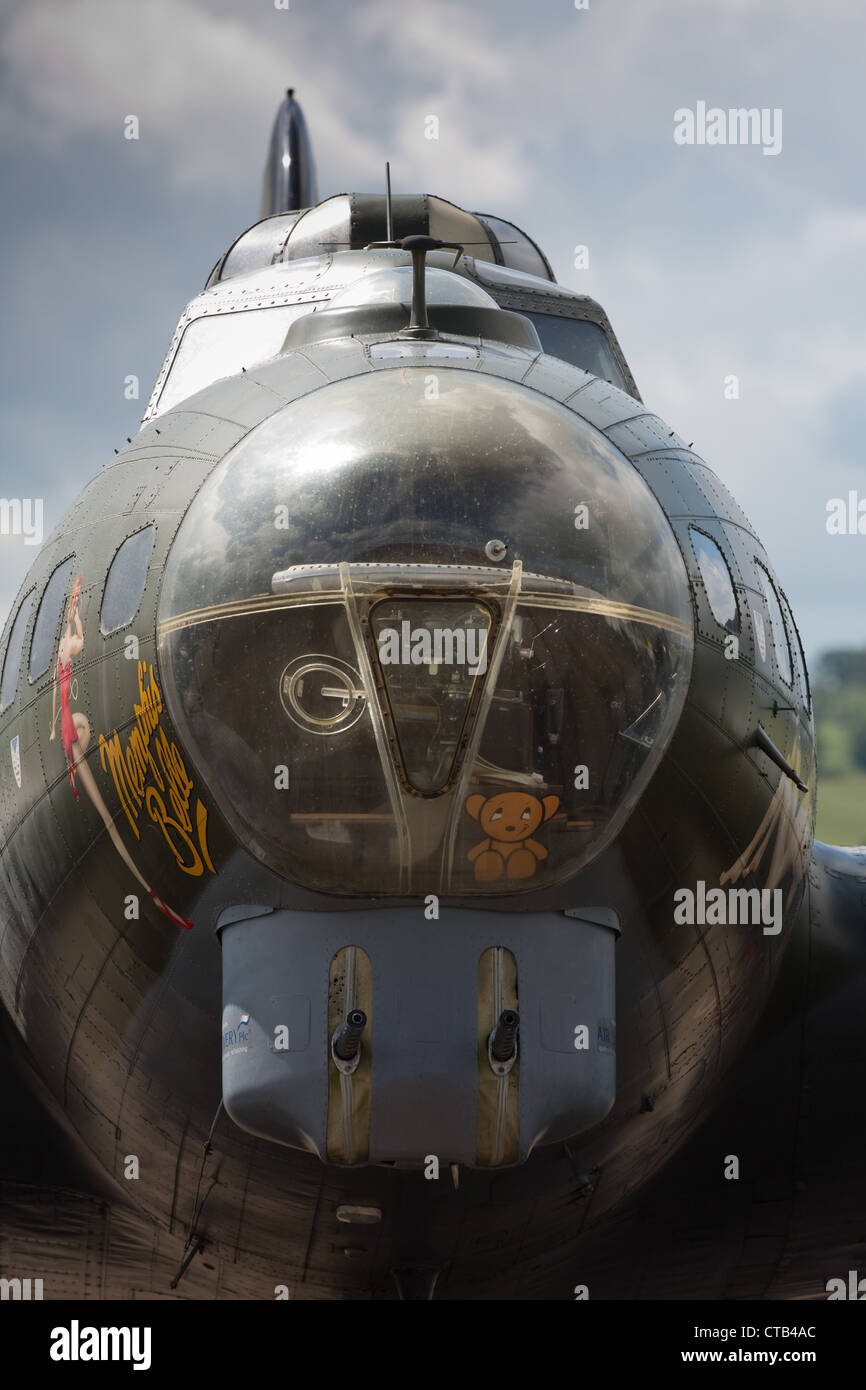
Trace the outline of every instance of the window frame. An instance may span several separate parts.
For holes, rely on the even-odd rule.
[[[594,320],[583,315],[556,313],[545,307],[519,310],[530,320],[537,332],[544,354],[592,375],[597,375],[591,368],[570,358],[563,356],[552,347],[546,345],[543,332],[545,325],[537,323],[537,319],[549,319],[551,323],[562,322],[572,324],[588,324],[598,335],[609,360],[606,364],[612,375],[597,377],[628,394],[628,382],[612,349],[610,339],[603,326]]]
[[[52,668],[52,661],[50,655],[47,665],[36,675],[31,674],[33,658],[33,646],[40,614],[51,582],[58,570],[71,561],[70,575],[67,580],[67,586],[75,567],[76,553],[73,551],[53,566],[44,584],[31,631],[27,667],[28,684],[32,686],[38,684]],[[63,618],[64,604],[68,603],[68,589],[64,585],[63,598],[55,624],[54,636],[51,649],[56,661],[56,651],[59,638],[59,629]]]
[[[741,638],[743,630],[743,622],[738,591],[730,561],[718,540],[706,530],[689,521],[688,526],[689,540],[710,615],[717,626],[726,637],[731,635]],[[693,539],[695,533],[701,535],[713,545],[721,557],[727,573],[734,602],[736,623],[736,629],[732,632],[718,618],[712,604],[704,575],[700,563],[700,558]]]
[[[770,591],[774,595],[782,621],[783,635],[788,655],[788,664],[790,672],[790,679],[786,679],[779,660],[778,651],[778,642],[769,599],[761,584],[760,594],[766,604],[770,625],[770,631],[773,637],[773,655],[776,672],[782,684],[793,693],[794,689],[794,674],[795,666],[789,633],[778,589],[769,570],[763,561],[755,555],[754,560],[757,570],[764,575]]]
[[[777,586],[777,592],[785,619],[794,633],[800,658],[800,662],[798,668],[807,712],[811,718],[812,712],[812,697],[810,677],[801,636],[793,614],[791,605],[784,590]]]
[[[188,317],[183,315],[176,331],[176,339],[170,347],[146,412],[145,419],[160,415],[179,406],[196,394],[211,387],[217,382],[241,375],[242,370],[254,370],[279,356],[289,327],[300,317],[315,310],[319,304],[327,308],[331,297],[320,294],[297,300],[242,303],[219,307],[213,310],[200,312]],[[209,376],[208,380],[168,403],[165,398],[189,333],[205,323],[228,320],[238,315],[249,315],[287,309],[298,310],[283,334],[276,352],[238,366],[236,370],[216,376]]]

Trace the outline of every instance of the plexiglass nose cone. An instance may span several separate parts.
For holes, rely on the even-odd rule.
[[[605,437],[568,409],[519,384],[459,368],[433,372],[427,365],[377,371],[323,387],[281,410],[244,439],[215,470],[191,506],[168,557],[161,598],[159,648],[168,705],[186,748],[241,843],[276,872],[297,883],[337,894],[514,894],[572,877],[615,837],[653,773],[676,727],[690,676],[693,624],[686,569],[668,520],[639,474]]]

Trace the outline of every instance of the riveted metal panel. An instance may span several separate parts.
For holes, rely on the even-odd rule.
[[[667,451],[683,444],[681,438],[658,417],[648,413],[642,413],[631,419],[610,427],[606,431],[609,438],[633,461],[641,454],[653,452],[660,449]]]

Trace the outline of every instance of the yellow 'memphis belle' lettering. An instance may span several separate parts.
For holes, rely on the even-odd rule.
[[[139,819],[143,805],[153,822],[159,826],[180,868],[191,876],[200,876],[206,867],[215,873],[207,845],[207,811],[200,799],[195,800],[195,841],[190,806],[193,784],[176,743],[170,741],[160,724],[163,702],[152,665],[140,660],[138,670],[140,703],[134,704],[135,724],[123,746],[116,730],[109,740],[100,733],[99,744],[102,769],[110,773],[122,807],[135,837],[140,840]]]

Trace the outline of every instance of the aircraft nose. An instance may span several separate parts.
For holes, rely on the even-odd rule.
[[[571,411],[521,384],[461,368],[439,369],[432,399],[428,366],[401,365],[329,384],[283,408],[247,436],[216,468],[191,505],[166,561],[159,617],[159,651],[167,702],[182,741],[239,842],[281,876],[317,891],[362,895],[416,892],[490,895],[529,890],[572,876],[614,839],[670,742],[685,699],[692,654],[692,610],[685,566],[669,522],[642,478],[607,438]],[[485,845],[484,804],[495,797],[512,836],[528,803],[539,823],[530,847],[503,860]]]

